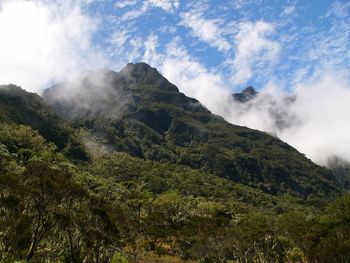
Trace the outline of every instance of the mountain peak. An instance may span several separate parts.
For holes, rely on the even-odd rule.
[[[141,84],[145,86],[152,86],[163,90],[172,91],[178,92],[179,91],[177,87],[169,82],[157,69],[152,67],[144,62],[138,63],[128,63],[119,73],[125,78],[127,82]]]
[[[148,64],[144,62],[139,62],[137,63],[129,63],[126,65],[124,67],[121,71],[140,70],[156,70],[156,69],[152,67]]]
[[[242,103],[247,102],[254,98],[258,93],[252,86],[248,86],[240,92],[238,93],[233,93],[232,95],[235,101],[241,102]]]
[[[251,86],[246,87],[245,89],[243,89],[241,93],[248,95],[250,95],[255,96],[258,92]]]

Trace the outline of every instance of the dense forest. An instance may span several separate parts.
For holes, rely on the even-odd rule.
[[[43,99],[35,94],[28,93],[13,85],[0,86],[0,262],[9,262],[232,262],[350,262],[350,197],[327,168],[316,165],[279,139],[265,133],[233,125],[212,114],[196,100],[187,97],[152,68],[143,64],[129,65],[120,73],[103,72],[108,76],[106,96],[96,102],[96,95],[86,97],[87,90],[97,90],[89,78],[84,80],[84,92],[77,90],[77,96],[91,106],[89,110],[73,102],[74,94],[67,100],[58,99],[57,91],[71,84],[61,84],[47,91]],[[116,97],[128,103],[115,106]]]

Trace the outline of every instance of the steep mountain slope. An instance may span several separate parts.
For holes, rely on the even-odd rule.
[[[196,100],[185,96],[156,70],[144,63],[129,64],[119,73],[107,70],[92,72],[78,80],[57,85],[44,93],[44,100],[51,105],[59,115],[72,122],[73,126],[81,130],[80,134],[86,145],[95,153],[104,153],[114,151],[126,152],[137,157],[158,161],[168,161],[207,171],[224,178],[262,189],[272,194],[292,193],[304,196],[311,194],[328,194],[338,192],[339,187],[333,175],[326,169],[314,164],[290,146],[267,134],[244,127],[233,125],[213,114]]]
[[[87,156],[82,147],[73,134],[73,130],[54,112],[50,106],[45,103],[41,97],[33,93],[29,93],[14,85],[0,85],[0,123],[7,123],[25,125],[32,127],[34,130],[38,130],[41,135],[48,141],[53,142],[59,150],[64,150],[66,154],[70,157],[77,159],[87,160]]]

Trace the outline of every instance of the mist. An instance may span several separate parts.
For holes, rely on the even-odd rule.
[[[283,140],[320,165],[328,165],[331,157],[336,156],[344,160],[350,161],[350,84],[344,76],[335,72],[324,72],[317,78],[311,81],[296,84],[290,92],[286,92],[284,88],[274,83],[270,83],[259,90],[259,94],[251,101],[244,103],[235,102],[232,98],[228,88],[220,81],[200,77],[198,82],[194,79],[177,83],[181,91],[191,95],[200,101],[214,113],[220,115],[231,123],[267,132]]]
[[[270,84],[262,89],[257,97],[246,104],[233,103],[232,110],[225,116],[230,122],[265,131],[274,134],[294,147],[319,164],[327,165],[331,156],[336,156],[344,160],[350,160],[350,123],[349,119],[350,113],[350,85],[342,75],[335,72],[326,71],[313,81],[305,83],[300,83],[295,86],[291,93],[287,93],[281,88],[273,84]]]
[[[127,108],[127,105],[132,102],[132,97],[130,92],[124,86],[122,82],[118,79],[118,75],[113,71],[105,69],[99,69],[93,71],[81,73],[79,77],[74,78],[53,86],[43,92],[43,96],[44,100],[54,107],[57,113],[61,115],[62,117],[73,120],[83,118],[105,118],[118,119],[124,112]]]

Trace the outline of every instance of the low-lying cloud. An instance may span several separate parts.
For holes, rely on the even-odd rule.
[[[112,71],[104,69],[100,69],[92,72],[87,72],[76,78],[54,86],[43,93],[43,98],[56,109],[56,111],[64,117],[69,119],[92,118],[107,118],[116,119],[120,117],[127,108],[127,104],[132,101],[131,95],[129,91],[125,89],[125,85],[118,79],[117,74]]]
[[[346,160],[350,160],[350,123],[349,119],[350,113],[350,84],[342,74],[336,72],[324,70],[314,81],[297,84],[291,94],[286,94],[282,89],[277,86],[269,85],[263,89],[256,99],[250,102],[246,105],[235,105],[232,111],[227,116],[228,120],[234,123],[266,131],[275,134],[280,138],[296,148],[303,153],[316,162],[320,164],[326,165],[330,156],[337,156],[342,159]]]

